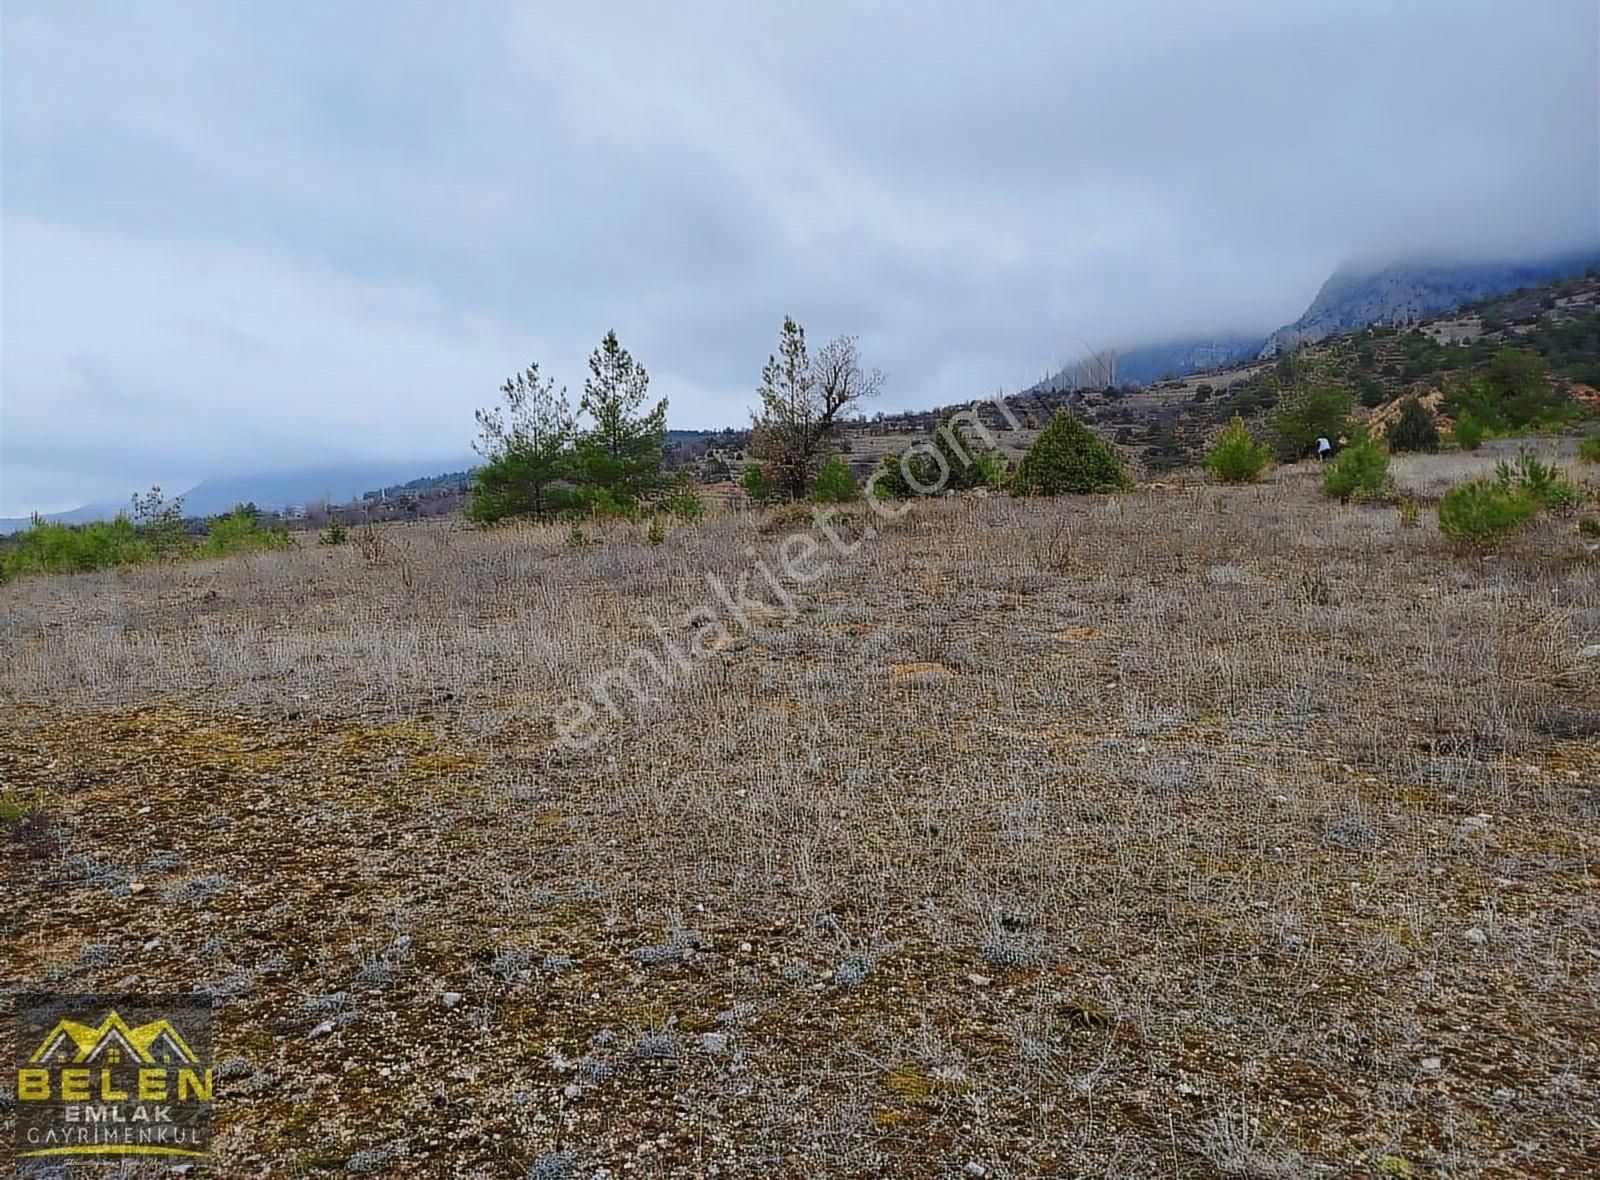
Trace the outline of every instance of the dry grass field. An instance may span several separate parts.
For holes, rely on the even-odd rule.
[[[6,827],[0,945],[4,989],[210,991],[218,1000],[217,1175],[469,1177],[1592,1177],[1600,1148],[1600,668],[1600,560],[1554,517],[1487,558],[1451,553],[1429,518],[1324,503],[1309,470],[1289,469],[1257,488],[1186,486],[1045,502],[966,497],[919,504],[890,524],[857,506],[832,524],[852,554],[824,543],[790,608],[756,575],[798,524],[744,512],[676,526],[654,547],[634,525],[589,530],[600,543],[573,549],[559,527],[477,533],[451,521],[391,529],[346,546],[16,583],[0,589],[0,791],[38,813]],[[611,668],[698,606],[722,619],[646,701],[621,693],[584,748],[560,742],[551,717]],[[707,573],[750,587],[741,620],[708,590]]]

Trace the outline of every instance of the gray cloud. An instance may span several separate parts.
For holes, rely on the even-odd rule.
[[[5,6],[3,20],[3,356],[0,361],[0,515],[124,495],[135,485],[341,458],[445,458],[466,450],[472,415],[508,372],[534,358],[576,389],[591,346],[611,326],[650,368],[678,426],[739,423],[782,314],[796,314],[818,338],[851,331],[892,378],[886,407],[954,400],[1035,379],[1082,340],[1113,346],[1198,330],[1267,329],[1296,316],[1334,265],[1352,256],[1528,256],[1600,238],[1596,52],[1600,23],[1591,0],[1193,3],[1108,1],[1102,4],[674,5],[99,3]]]

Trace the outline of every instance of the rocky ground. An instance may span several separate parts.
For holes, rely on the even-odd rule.
[[[745,514],[677,526],[658,547],[621,525],[574,549],[560,529],[476,534],[446,523],[394,529],[364,544],[0,588],[0,799],[7,801],[0,988],[204,990],[217,1000],[217,1176],[1204,1176],[1581,1177],[1600,1151],[1600,869],[1600,564],[1559,518],[1485,559],[1453,555],[1428,520],[1408,529],[1393,509],[1327,506],[1302,471],[1255,489],[1182,487],[1055,503],[968,499],[922,504],[892,523],[854,509],[831,522],[848,556],[812,527],[828,569],[774,593],[758,575],[804,521]],[[589,748],[563,747],[552,719],[639,646],[658,654],[671,682],[595,724]],[[680,666],[656,636],[697,606],[721,618]],[[750,589],[741,619],[708,588],[707,572]]]

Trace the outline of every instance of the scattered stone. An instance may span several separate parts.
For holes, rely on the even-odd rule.
[[[1577,660],[1582,661],[1600,660],[1600,644],[1594,644],[1583,647],[1579,650],[1576,656]]]
[[[181,868],[184,862],[182,855],[173,850],[163,850],[153,854],[146,860],[144,868],[145,872],[169,872]]]
[[[702,1045],[707,1053],[713,1055],[720,1055],[727,1052],[729,1045],[729,1036],[724,1033],[709,1032],[702,1035]]]
[[[988,1174],[987,1169],[980,1163],[976,1161],[968,1161],[963,1168],[963,1172],[965,1176],[973,1178],[973,1180],[983,1180]]]
[[[219,1064],[216,1069],[215,1076],[222,1080],[237,1080],[249,1077],[255,1072],[250,1062],[245,1057],[233,1057]]]
[[[323,1021],[314,1027],[308,1035],[308,1039],[318,1039],[325,1036],[331,1035],[334,1030],[334,1025],[332,1021]]]
[[[1421,1060],[1421,1065],[1422,1069],[1428,1072],[1437,1072],[1441,1070],[1442,1066],[1442,1059],[1438,1057],[1428,1057]]]
[[[780,978],[786,983],[794,985],[803,985],[810,982],[814,975],[813,969],[807,963],[793,962],[784,965],[780,970]]]
[[[447,991],[441,995],[441,1002],[446,1009],[453,1009],[459,1006],[464,1000],[464,994],[452,991]]]
[[[552,952],[545,955],[542,966],[545,972],[554,975],[559,975],[573,968],[575,964],[573,959],[563,954]]]
[[[1468,942],[1477,946],[1483,946],[1488,940],[1488,936],[1480,927],[1474,926],[1466,930],[1463,934],[1463,938]]]

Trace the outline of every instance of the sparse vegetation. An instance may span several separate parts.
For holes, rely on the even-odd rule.
[[[1577,458],[1580,463],[1589,464],[1600,464],[1600,434],[1590,434],[1580,440],[1577,449]]]
[[[226,996],[216,1021],[231,1060],[218,1112],[220,1173],[287,1172],[310,1134],[337,1141],[351,1107],[307,1107],[291,1122],[250,1113],[329,1082],[323,1045],[351,1058],[381,1044],[384,1100],[333,1158],[418,1174],[521,1174],[571,1146],[581,1171],[638,1169],[642,1141],[659,1173],[957,1175],[974,1159],[998,1175],[1123,1174],[1154,1158],[1166,1173],[1340,1174],[1382,1158],[1436,1174],[1513,1152],[1526,1175],[1583,1174],[1570,1066],[1590,1040],[1585,975],[1542,967],[1589,901],[1582,857],[1592,829],[1580,791],[1600,770],[1582,652],[1599,602],[1593,564],[1567,528],[1513,532],[1499,560],[1474,563],[1390,513],[1332,512],[1304,470],[1280,472],[1271,495],[1223,486],[1134,491],[1112,502],[964,497],[921,502],[892,522],[859,505],[830,510],[848,557],[814,532],[832,566],[787,608],[751,571],[809,523],[816,506],[787,503],[775,528],[764,514],[711,512],[692,524],[626,525],[580,518],[484,532],[441,522],[372,528],[381,561],[304,546],[204,570],[149,561],[115,577],[8,584],[0,649],[0,776],[13,803],[51,816],[58,838],[0,835],[20,868],[0,894],[0,957],[23,979],[60,967],[83,990],[113,989],[133,955]],[[650,619],[710,649],[670,685],[635,658],[644,697],[615,686],[621,714],[587,750],[552,744],[557,710],[641,643],[670,669]],[[1432,1122],[1475,1107],[1481,1084],[1521,1094],[1516,1137],[1498,1119],[1462,1118],[1441,1138]],[[1409,468],[1492,473],[1492,459],[1405,455]],[[1477,1082],[1462,1025],[1493,1050],[1495,1078]],[[333,879],[354,922],[310,922]],[[1431,1104],[1370,1102],[1372,1093],[1411,1093],[1427,1078]],[[671,622],[699,602],[717,609],[718,625]],[[707,589],[707,574],[731,589],[747,625]],[[440,1076],[473,1104],[433,1103]],[[1147,1076],[1182,1079],[1188,1090],[1123,1085]],[[1519,883],[1486,895],[1486,871]]]

